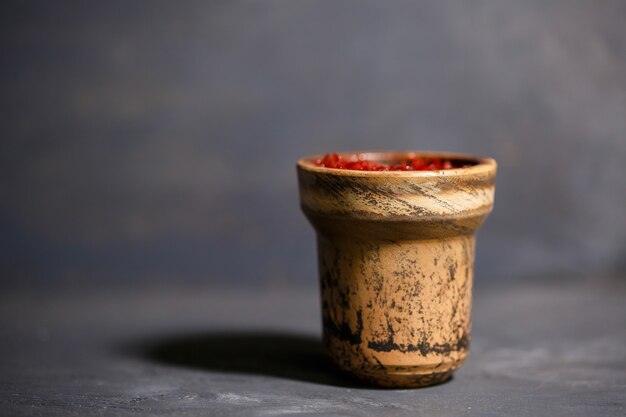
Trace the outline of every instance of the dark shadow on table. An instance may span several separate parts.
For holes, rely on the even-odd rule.
[[[277,333],[207,333],[205,334],[190,334],[165,337],[152,342],[136,345],[130,349],[132,354],[158,363],[217,372],[272,376],[341,387],[360,388],[368,388],[338,371],[326,356],[320,339],[314,337]]]

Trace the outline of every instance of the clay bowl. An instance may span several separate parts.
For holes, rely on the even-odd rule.
[[[297,163],[301,208],[316,231],[321,292],[324,342],[329,355],[340,368],[371,384],[388,387],[421,387],[446,381],[468,356],[471,327],[471,297],[475,250],[475,233],[493,207],[496,162],[492,159],[460,154],[433,152],[363,152],[364,159],[386,162],[400,161],[415,155],[445,158],[460,162],[465,167],[438,171],[360,171],[335,169],[316,166],[319,155],[303,158]]]

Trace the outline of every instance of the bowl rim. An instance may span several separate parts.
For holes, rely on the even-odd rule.
[[[368,154],[368,158],[375,154],[373,160],[408,159],[415,156],[436,157],[451,159],[458,159],[470,161],[474,164],[464,167],[439,170],[417,171],[373,171],[342,169],[323,167],[314,165],[315,161],[324,157],[324,154],[311,155],[300,158],[297,162],[297,167],[302,170],[325,174],[340,176],[363,177],[425,177],[446,176],[467,175],[483,173],[496,170],[497,166],[495,159],[488,157],[481,157],[470,154],[462,153],[439,151],[403,151],[381,150],[362,150],[360,151],[348,151],[334,152],[340,155]]]

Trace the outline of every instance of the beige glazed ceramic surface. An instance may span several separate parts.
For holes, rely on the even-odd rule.
[[[417,153],[421,155],[443,157],[465,161],[467,167],[437,171],[361,171],[333,169],[315,166],[314,162],[319,156],[301,159],[298,163],[298,176],[302,209],[317,232],[319,270],[321,287],[324,340],[329,355],[339,367],[372,384],[391,387],[419,387],[446,381],[468,356],[471,325],[471,295],[476,231],[493,207],[496,164],[493,159],[442,153]],[[363,155],[368,159],[385,162],[406,159],[414,153],[368,152]]]

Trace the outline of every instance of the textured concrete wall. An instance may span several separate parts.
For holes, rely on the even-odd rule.
[[[103,282],[97,280],[204,280],[227,285],[275,285],[312,283],[315,279],[314,235],[298,209],[294,163],[298,156],[334,150],[365,149],[433,149],[468,152],[496,157],[500,166],[495,210],[478,237],[478,280],[484,282],[548,274],[569,274],[626,270],[626,3],[621,1],[497,1],[459,2],[354,1],[62,2],[2,2],[1,25],[0,264],[3,282]]]

